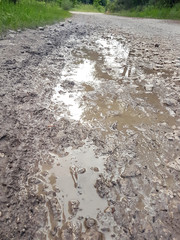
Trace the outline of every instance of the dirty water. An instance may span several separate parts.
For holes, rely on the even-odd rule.
[[[102,157],[96,157],[94,152],[94,148],[89,144],[85,144],[84,146],[77,149],[66,149],[68,155],[60,158],[57,153],[50,152],[50,155],[54,158],[54,162],[51,167],[51,169],[49,169],[50,166],[42,166],[42,171],[48,171],[48,181],[51,186],[59,188],[60,193],[56,193],[63,203],[63,210],[65,217],[64,221],[72,218],[72,214],[68,208],[68,201],[75,200],[79,201],[79,210],[75,218],[77,219],[83,216],[89,217],[96,218],[98,212],[103,211],[107,206],[107,202],[99,197],[94,187],[95,182],[98,176],[103,170],[103,166],[105,159]]]
[[[59,214],[59,222],[54,218],[54,214],[51,207],[47,201],[47,208],[48,224],[51,230],[57,228],[58,226],[62,229],[67,223],[72,222],[75,224],[80,224],[83,232],[87,231],[86,230],[84,223],[86,219],[97,219],[98,214],[104,213],[104,212],[108,207],[108,203],[106,199],[100,197],[97,192],[94,186],[99,175],[103,172],[105,163],[106,157],[99,157],[96,153],[96,147],[89,142],[85,142],[83,146],[76,149],[72,149],[71,147],[67,148],[64,156],[55,151],[49,153],[49,160],[45,162],[39,166],[41,173],[44,177],[43,178],[43,184],[38,184],[38,195],[46,195],[44,191],[49,192],[53,191],[56,192],[56,197],[58,202],[61,207],[61,214]],[[100,229],[104,227],[99,223],[97,223],[97,227]],[[48,238],[53,239],[49,230]],[[44,189],[44,184],[47,186]],[[107,237],[110,236],[107,232]],[[75,205],[73,208],[73,204]]]
[[[61,74],[58,78],[59,82],[55,88],[50,108],[57,120],[65,118],[78,121],[85,126],[94,129],[98,129],[101,133],[103,141],[117,132],[127,135],[127,130],[132,131],[139,136],[137,151],[143,158],[143,162],[139,162],[140,166],[146,165],[152,174],[156,174],[156,167],[160,165],[160,160],[158,160],[156,149],[149,149],[149,145],[146,142],[146,128],[152,126],[158,126],[158,124],[166,124],[170,126],[176,125],[176,120],[163,105],[154,89],[150,91],[146,91],[145,87],[144,76],[139,76],[139,82],[136,78],[139,70],[142,74],[142,69],[138,70],[135,65],[129,63],[128,60],[130,50],[124,39],[119,40],[109,36],[107,39],[103,38],[93,41],[87,46],[83,46],[73,50],[72,55],[72,59],[67,62]],[[70,148],[65,149],[65,156],[60,155],[55,151],[48,153],[51,161],[40,165],[41,173],[43,175],[47,190],[56,192],[56,197],[61,207],[61,220],[59,223],[54,219],[52,211],[47,202],[48,211],[48,215],[50,230],[58,226],[62,228],[70,221],[79,222],[84,232],[85,230],[83,223],[89,217],[96,220],[100,231],[103,227],[99,220],[98,215],[101,216],[108,207],[108,203],[106,199],[99,196],[95,186],[96,181],[104,169],[106,158],[95,154],[96,149],[91,142],[85,142],[83,146],[76,149]],[[132,179],[137,188],[141,189],[141,193],[136,204],[136,208],[141,211],[151,209],[149,202],[149,196],[152,187],[145,184],[142,179]],[[113,228],[109,225],[109,230],[103,234],[106,240],[112,239]],[[166,175],[165,181],[167,186],[172,186],[174,180],[170,175]],[[42,187],[43,186],[39,185],[39,193],[43,194]],[[147,69],[144,69],[144,74],[147,74]],[[123,167],[120,175],[126,167]],[[155,74],[152,70],[151,74]]]
[[[176,121],[174,117],[169,115],[168,111],[162,104],[156,93],[153,90],[148,92],[142,85],[141,81],[138,82],[131,79],[138,74],[135,67],[127,63],[129,53],[129,49],[124,42],[122,43],[110,37],[107,39],[100,39],[95,42],[95,47],[94,48],[91,44],[89,48],[82,47],[81,49],[73,50],[72,61],[66,65],[59,80],[61,83],[58,84],[54,90],[55,92],[52,98],[53,105],[50,107],[55,108],[54,106],[63,105],[63,112],[58,114],[57,108],[55,112],[56,118],[67,117],[75,120],[79,120],[82,123],[87,123],[93,125],[95,121],[103,119],[104,123],[111,124],[117,121],[117,129],[122,130],[126,125],[131,126],[135,126],[141,124],[156,124],[160,122],[167,122],[169,126],[175,124]],[[136,100],[135,106],[131,106],[128,99],[124,95],[121,99],[121,95],[130,94],[130,97]],[[62,82],[66,82],[71,85],[72,83],[71,89],[64,88]],[[94,51],[96,46],[97,51]]]

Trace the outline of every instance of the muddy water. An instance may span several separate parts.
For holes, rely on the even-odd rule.
[[[68,206],[68,202],[72,200],[78,200],[80,204],[78,213],[76,215],[77,220],[83,216],[91,217],[96,218],[98,212],[103,211],[107,206],[107,202],[99,197],[95,190],[94,185],[98,176],[103,170],[104,159],[103,157],[99,158],[96,157],[93,148],[90,144],[86,143],[84,146],[77,149],[67,149],[67,156],[61,157],[56,153],[51,152],[50,154],[54,159],[53,165],[42,165],[42,171],[48,171],[48,177],[47,182],[55,189],[57,186],[61,192],[57,193],[59,198],[63,203],[63,210],[65,218],[64,221],[72,218],[72,214]]]
[[[47,183],[46,190],[49,191],[53,190],[57,192],[57,197],[61,204],[62,210],[60,218],[62,218],[62,225],[71,220],[75,221],[79,221],[83,223],[85,218],[91,218],[96,219],[97,215],[105,210],[109,206],[106,200],[99,197],[94,186],[99,175],[99,174],[103,172],[105,157],[97,157],[95,153],[95,149],[90,142],[86,142],[83,146],[77,149],[67,148],[65,156],[58,154],[58,152],[50,152],[50,156],[51,160],[41,165],[40,168],[43,176],[45,176],[44,181]],[[54,219],[53,214],[49,208],[48,214],[49,224],[53,229],[57,224]],[[77,202],[77,205],[74,210],[71,205],[74,201],[75,205]],[[43,192],[40,185],[39,193],[43,194]],[[86,230],[83,228],[84,232]]]
[[[130,50],[128,44],[125,39],[109,36],[105,38],[94,39],[88,46],[85,44],[73,50],[71,58],[67,62],[55,88],[50,108],[57,120],[63,118],[78,121],[83,125],[99,132],[104,141],[115,134],[121,133],[127,136],[127,131],[133,131],[132,135],[138,134],[138,141],[137,152],[143,160],[139,159],[139,166],[145,166],[154,175],[158,174],[156,167],[160,165],[160,160],[158,157],[157,150],[150,147],[147,140],[146,132],[149,127],[161,124],[166,124],[169,126],[176,124],[176,120],[163,105],[153,87],[147,90],[145,77],[147,73],[147,70],[138,69],[129,59],[129,54]],[[106,157],[96,154],[96,148],[92,142],[85,141],[83,146],[78,148],[66,148],[64,156],[57,151],[49,152],[49,157],[50,161],[43,163],[40,167],[46,186],[46,190],[56,192],[56,197],[61,210],[59,223],[54,217],[50,206],[47,204],[48,209],[49,229],[51,230],[57,227],[64,227],[68,222],[79,223],[82,229],[78,231],[86,232],[83,224],[86,218],[91,218],[97,221],[98,230],[103,232],[103,237],[108,240],[112,238],[114,231],[112,226],[108,225],[108,231],[102,229],[108,222],[103,224],[100,216],[106,213],[110,203],[105,199],[99,196],[95,186],[96,181],[101,174],[105,171]],[[136,208],[141,211],[145,209],[152,209],[149,205],[149,195],[151,191],[151,186],[146,185],[142,179],[133,179],[132,181],[140,190],[140,195],[136,204]],[[166,174],[164,182],[168,186],[172,186],[174,180],[171,176]],[[125,167],[123,165],[119,174],[123,174]],[[39,193],[43,194],[43,191],[39,185]],[[153,78],[154,71],[148,73]],[[53,239],[52,234],[47,237]],[[114,177],[119,177],[117,173]]]

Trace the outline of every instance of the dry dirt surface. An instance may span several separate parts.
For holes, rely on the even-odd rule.
[[[179,145],[180,135],[180,84],[180,22],[146,19],[136,19],[89,13],[87,14],[73,14],[72,18],[64,22],[42,28],[15,32],[11,31],[0,40],[0,106],[1,110],[0,121],[0,240],[119,240],[141,239],[154,240],[180,240],[180,165]]]

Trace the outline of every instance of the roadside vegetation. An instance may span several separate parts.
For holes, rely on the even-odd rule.
[[[84,4],[80,3],[76,5],[70,10],[74,11],[85,12],[101,12],[101,13],[105,12],[105,7],[100,5],[97,7],[96,7],[92,4]]]
[[[127,1],[121,0],[109,0],[106,7],[107,11],[116,15],[132,17],[152,18],[165,19],[180,19],[180,1],[178,0],[125,0]]]
[[[105,12],[105,8],[107,4],[107,0],[61,0],[63,5],[64,2],[69,2],[70,7],[68,8],[73,11],[88,12]]]
[[[64,19],[71,16],[72,15],[68,12],[62,9],[58,3],[59,2],[48,2],[32,0],[20,0],[16,2],[16,0],[9,1],[7,0],[0,0],[0,33],[5,32],[9,29],[15,30],[19,29],[30,28],[34,28],[38,26],[42,26],[46,24],[51,24]]]
[[[64,19],[72,15],[68,11],[70,10],[86,12],[105,12],[109,13],[123,16],[136,17],[141,17],[171,19],[180,19],[180,0],[0,0],[0,33],[5,32],[9,29],[15,30],[19,29],[30,28],[34,28],[38,26],[42,26],[46,24],[51,24]]]

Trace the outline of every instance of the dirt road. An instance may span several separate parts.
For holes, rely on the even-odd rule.
[[[179,154],[180,126],[179,87],[180,79],[180,22],[144,19],[136,19],[88,13],[89,14],[74,14],[72,18],[65,22],[39,29],[14,32],[10,31],[0,42],[0,106],[1,110],[0,125],[0,240],[34,239],[39,240],[92,240],[167,239],[178,240],[180,235],[180,159]]]

